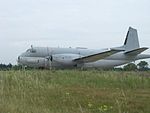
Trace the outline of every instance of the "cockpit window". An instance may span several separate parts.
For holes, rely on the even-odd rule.
[[[25,52],[30,52],[30,49],[29,49]]]
[[[25,52],[36,53],[36,50],[34,49],[29,49]]]
[[[32,54],[33,53],[36,53],[36,50],[35,49],[31,49]]]

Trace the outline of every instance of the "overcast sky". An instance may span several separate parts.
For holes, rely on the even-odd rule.
[[[65,47],[86,47],[96,49],[112,47],[119,46],[123,44],[125,36],[129,26],[131,26],[137,29],[139,35],[140,45],[150,47],[150,0],[0,0],[0,63],[11,63],[16,64],[17,56],[23,52],[30,47],[30,45],[36,46]],[[148,50],[144,53],[150,53],[150,50]]]

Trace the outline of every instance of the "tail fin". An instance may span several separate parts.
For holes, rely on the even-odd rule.
[[[148,49],[149,48],[145,47],[140,48],[138,37],[137,30],[133,28],[129,27],[129,29],[127,33],[125,41],[123,46],[112,48],[110,49],[124,51],[124,54],[129,55],[137,55]]]
[[[125,50],[126,52],[134,50],[139,48],[140,47],[138,37],[137,30],[133,28],[129,27],[129,30],[128,30],[124,44]]]

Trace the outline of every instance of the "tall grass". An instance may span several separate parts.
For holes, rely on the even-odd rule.
[[[27,71],[0,71],[0,113],[150,113],[150,72],[132,72],[102,71],[92,70],[88,71],[72,70],[59,70],[55,71],[55,70],[51,71],[45,70],[35,70]]]

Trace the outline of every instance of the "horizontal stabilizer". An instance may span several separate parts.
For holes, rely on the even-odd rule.
[[[137,55],[148,49],[149,48],[144,47],[142,48],[140,48],[129,51],[125,52],[125,54],[130,55]]]
[[[112,50],[114,49],[103,52],[99,53],[86,56],[75,59],[72,61],[80,62],[89,63],[87,62],[92,62],[103,59],[116,53],[120,52],[120,50]]]

